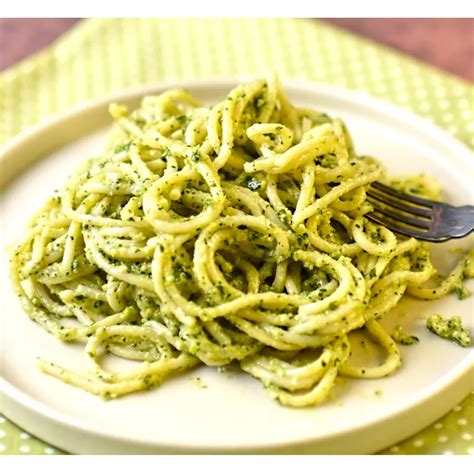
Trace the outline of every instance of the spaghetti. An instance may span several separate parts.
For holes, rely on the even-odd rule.
[[[318,111],[293,107],[277,79],[255,81],[235,87],[222,102],[207,108],[182,89],[144,98],[139,108],[131,112],[126,107],[114,104],[109,107],[115,122],[108,148],[100,156],[86,161],[33,219],[25,238],[17,245],[11,259],[11,278],[27,314],[49,332],[63,341],[83,341],[90,369],[86,375],[78,374],[56,364],[39,360],[41,370],[107,399],[159,385],[167,376],[199,364],[222,366],[237,360],[242,370],[261,380],[270,394],[283,405],[301,407],[324,402],[339,375],[363,378],[383,377],[395,371],[402,363],[397,345],[377,321],[398,304],[405,291],[423,298],[438,298],[462,286],[462,279],[473,276],[472,250],[448,278],[432,289],[423,285],[435,274],[426,245],[413,239],[406,240],[364,217],[371,209],[365,193],[371,182],[386,179],[383,165],[373,158],[356,154],[345,123]],[[386,361],[377,367],[351,366],[349,333],[363,327],[386,352]],[[103,359],[106,354],[142,363],[136,370],[113,372],[104,368]],[[422,182],[425,178],[411,178],[411,182]]]

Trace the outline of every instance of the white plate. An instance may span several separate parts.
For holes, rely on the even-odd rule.
[[[338,384],[335,397],[322,406],[304,409],[283,408],[266,396],[259,382],[245,374],[226,375],[205,367],[166,382],[158,389],[107,402],[42,373],[34,367],[36,356],[59,362],[68,367],[84,370],[82,347],[57,341],[26,317],[12,290],[7,274],[7,257],[2,255],[1,289],[2,325],[2,410],[5,415],[33,434],[58,447],[74,453],[253,452],[367,453],[375,452],[411,435],[433,422],[466,396],[472,388],[472,352],[440,339],[427,331],[423,317],[435,311],[450,316],[460,313],[466,327],[473,331],[472,299],[461,301],[452,296],[437,302],[404,301],[385,324],[394,324],[400,319],[406,331],[419,335],[420,344],[402,348],[404,365],[392,376],[375,381],[352,380]],[[391,174],[425,172],[440,178],[449,200],[456,204],[472,201],[471,186],[474,181],[474,161],[468,150],[432,125],[382,102],[377,102],[364,96],[308,84],[287,84],[288,95],[295,103],[334,113],[345,119],[354,138],[358,152],[376,156],[386,163]],[[29,217],[83,160],[103,148],[105,128],[111,124],[106,110],[109,98],[76,110],[20,136],[4,151],[0,178],[4,186],[1,211],[2,227],[2,249],[21,235]],[[141,96],[173,86],[185,87],[209,104],[221,99],[237,81],[217,81],[170,84],[128,92],[112,98],[135,106]],[[446,269],[457,257],[445,249],[461,245],[457,242],[435,247],[436,260]],[[199,388],[189,377],[199,376],[208,388]]]

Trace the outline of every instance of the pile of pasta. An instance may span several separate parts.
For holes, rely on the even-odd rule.
[[[64,341],[83,341],[89,369],[81,375],[50,361],[39,360],[38,365],[45,372],[108,399],[157,386],[169,376],[199,364],[216,367],[239,363],[242,370],[261,380],[271,396],[285,406],[300,407],[318,404],[326,400],[338,376],[377,378],[393,373],[402,363],[398,346],[378,321],[399,302],[405,292],[426,299],[439,298],[462,286],[463,278],[473,275],[471,251],[447,277],[428,287],[422,285],[436,276],[426,244],[400,237],[365,217],[373,209],[366,194],[371,182],[385,179],[385,169],[377,159],[356,154],[345,123],[320,111],[292,106],[277,78],[238,85],[220,102],[207,108],[185,90],[175,89],[143,98],[140,107],[130,112],[126,106],[112,104],[109,109],[115,121],[108,146],[101,155],[85,161],[33,219],[26,235],[12,253],[11,276],[27,314],[51,334]],[[349,332],[364,328],[387,355],[382,365],[362,367],[351,365]],[[439,190],[431,180],[420,177],[397,184],[435,198]],[[142,363],[130,370],[107,371],[103,360],[108,354]]]

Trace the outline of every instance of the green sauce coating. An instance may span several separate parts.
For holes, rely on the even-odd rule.
[[[402,330],[401,326],[397,326],[392,336],[395,342],[399,343],[403,345],[412,345],[418,342],[419,342],[419,338],[416,336],[412,335],[408,335],[402,332]]]
[[[463,347],[468,347],[472,345],[470,333],[462,327],[462,321],[459,315],[446,319],[439,315],[435,315],[428,316],[427,323],[427,328],[432,332],[443,338],[448,339]]]

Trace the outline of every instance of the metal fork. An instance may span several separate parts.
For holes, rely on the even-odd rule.
[[[367,215],[368,218],[400,234],[431,242],[443,242],[455,238],[462,238],[474,231],[474,206],[469,205],[457,207],[444,203],[425,199],[405,194],[395,189],[378,182],[373,182],[367,193],[368,198],[375,210]]]

